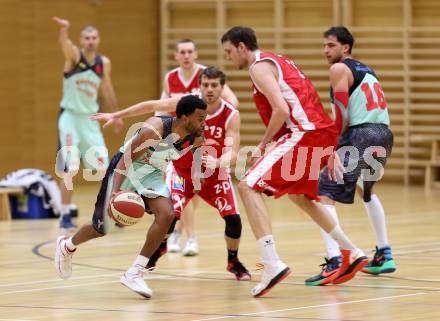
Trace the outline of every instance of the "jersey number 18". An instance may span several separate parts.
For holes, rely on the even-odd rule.
[[[367,102],[366,107],[367,111],[373,110],[378,108],[385,109],[387,108],[387,104],[384,95],[383,91],[379,83],[374,81],[373,88],[378,100],[376,101],[373,96],[370,86],[370,84],[365,82],[361,86],[361,88],[364,93],[366,97]]]

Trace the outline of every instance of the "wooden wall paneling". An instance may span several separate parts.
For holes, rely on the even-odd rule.
[[[0,177],[14,169],[19,160],[21,145],[20,143],[19,112],[20,105],[19,100],[20,51],[19,21],[20,7],[20,2],[12,0],[5,0],[2,5],[2,10],[0,10],[0,35],[3,45],[0,51],[0,72],[2,76],[0,79],[0,111],[2,115],[0,118],[0,154],[1,158]],[[15,29],[10,27],[15,25]]]
[[[217,0],[216,5],[216,26],[217,24],[216,31],[215,45],[217,52],[216,51],[217,59],[217,60],[215,65],[223,70],[225,62],[222,45],[220,40],[223,34],[226,29],[226,4],[221,0]]]
[[[81,0],[73,2],[66,0],[52,0],[42,1],[32,0],[23,2],[11,1],[3,2],[0,14],[1,35],[8,43],[0,54],[3,63],[1,67],[2,75],[7,76],[0,80],[0,88],[5,89],[6,95],[2,95],[1,111],[7,121],[2,120],[0,138],[1,147],[4,152],[0,169],[0,176],[18,168],[31,167],[41,168],[53,174],[57,143],[57,119],[62,88],[63,56],[57,40],[58,27],[50,18],[55,15],[71,20],[70,38],[78,45],[80,29],[89,24],[96,25],[101,32],[101,41],[100,51],[109,56],[113,63],[113,83],[121,106],[134,103],[142,99],[155,98],[159,96],[158,37],[158,0],[142,2],[131,0],[122,3],[116,0],[96,1]],[[126,133],[116,135],[106,130],[105,135],[112,154],[121,144]]]
[[[409,131],[410,104],[409,67],[409,55],[410,43],[409,39],[410,35],[409,30],[412,24],[411,1],[409,0],[403,0],[403,29],[404,36],[403,51],[404,85],[404,128],[403,143],[404,153],[403,157],[404,161],[404,166],[403,179],[405,184],[409,184],[409,176],[410,172],[409,163],[409,138],[410,140]]]
[[[158,14],[159,10],[159,1],[142,1],[130,0],[126,2],[115,0],[105,0],[98,9],[96,19],[102,34],[102,52],[112,60],[112,79],[120,107],[122,108],[144,100],[160,98],[161,81],[159,71],[159,53],[160,49],[158,32],[159,28]],[[121,134],[115,134],[113,128],[103,129],[110,154],[115,153],[123,143],[127,128],[135,122],[143,120],[147,117],[139,117],[133,120],[129,119],[125,121],[125,128]]]
[[[351,5],[351,16],[352,21],[347,25],[358,26],[378,27],[383,26],[396,26],[401,27],[403,24],[403,5],[402,0],[390,0],[386,1],[380,0],[372,0],[368,1],[356,0],[343,0]]]
[[[439,18],[440,14],[440,2],[435,0],[411,0],[412,8],[412,16],[413,26],[422,27],[440,27],[440,22]]]
[[[438,19],[440,12],[440,5],[437,1],[413,0],[410,7],[412,23],[408,33],[409,48],[408,52],[409,62],[408,80],[409,92],[409,107],[408,129],[409,135],[408,162],[412,165],[429,161],[431,157],[433,142],[440,139],[440,95],[438,90],[440,82],[439,72],[440,42],[440,23]],[[430,169],[416,166],[410,166],[408,173],[407,181],[421,178]],[[433,175],[438,177],[438,168],[435,168]]]
[[[333,21],[332,25],[334,26],[343,24],[342,23],[342,8],[340,0],[333,0],[332,5],[333,12],[332,10]]]
[[[349,28],[352,26],[353,22],[353,15],[352,0],[342,0],[342,24]]]
[[[160,42],[160,73],[162,77],[164,76],[167,71],[168,55],[168,43],[170,18],[169,13],[170,13],[169,4],[167,0],[161,0],[160,3]]]
[[[35,24],[36,14],[35,9],[36,3],[33,1],[20,2],[19,31],[20,43],[19,60],[20,58],[19,70],[19,78],[20,82],[19,93],[20,100],[19,101],[19,133],[21,140],[19,154],[18,156],[22,164],[26,167],[35,167],[38,154],[38,147],[36,143],[36,127],[38,126],[36,122],[36,109],[37,99],[36,94],[38,90],[37,85],[36,65],[38,53],[36,46],[37,36],[34,28]]]
[[[282,31],[284,27],[285,22],[284,19],[284,8],[285,10],[284,4],[282,0],[274,0],[274,29],[275,27],[274,34],[274,48],[275,52],[282,52],[283,48],[282,41]]]
[[[438,105],[440,84],[438,59],[440,52],[440,23],[437,18],[440,14],[440,5],[437,1],[427,0],[374,0],[366,2],[359,0],[309,1],[268,0],[247,1],[216,0],[216,9],[210,14],[217,17],[217,27],[222,29],[221,18],[226,20],[226,28],[236,25],[249,25],[255,29],[262,49],[273,50],[291,57],[312,80],[325,106],[329,107],[328,86],[328,67],[322,55],[322,32],[331,25],[344,24],[352,30],[356,39],[354,57],[372,66],[377,72],[389,103],[392,129],[395,135],[395,144],[392,156],[387,166],[387,177],[399,180],[406,180],[409,175],[407,160],[411,157],[424,157],[430,153],[429,144],[411,142],[411,137],[416,134],[433,135],[440,133]],[[224,62],[224,68],[228,75],[228,82],[237,94],[241,103],[242,123],[242,144],[253,144],[257,142],[264,130],[251,99],[249,78],[246,71],[236,71],[229,62]],[[203,38],[207,47],[203,51],[207,54],[216,52],[208,47],[215,45],[218,62],[222,59],[217,40],[206,39],[206,37],[220,36],[224,30],[217,30],[211,25],[207,26],[202,17]],[[193,7],[194,0],[186,4],[184,0],[167,0],[174,5]],[[168,7],[171,24],[183,23],[183,18],[173,21],[174,13],[172,8]],[[191,29],[179,31],[193,32],[198,29],[192,20]],[[416,174],[420,177],[424,173],[419,169]],[[217,12],[226,8],[226,14]],[[174,28],[172,35],[176,35],[178,29]],[[216,57],[210,56],[211,61],[216,61]]]

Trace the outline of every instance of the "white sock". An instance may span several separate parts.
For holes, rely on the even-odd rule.
[[[344,249],[353,250],[356,248],[349,239],[345,233],[344,233],[339,225],[337,225],[329,234],[331,235],[338,244],[340,248]]]
[[[386,225],[385,215],[383,207],[378,197],[374,193],[371,197],[370,202],[364,202],[364,204],[368,214],[370,222],[376,235],[377,242],[378,248],[382,248],[389,245],[388,241]]]
[[[326,245],[327,253],[327,258],[330,259],[336,256],[340,256],[341,254],[340,250],[339,245],[333,238],[332,236],[327,233],[321,228],[320,227],[320,231]],[[338,217],[335,206],[333,205],[324,205],[323,203],[323,206],[332,217],[338,226],[339,226],[339,222]]]
[[[261,255],[263,262],[272,262],[280,260],[280,259],[276,251],[275,244],[274,240],[272,235],[265,235],[257,241],[259,244],[261,252]]]
[[[73,243],[72,241],[72,237],[69,237],[66,241],[65,247],[66,246],[68,250],[73,251],[77,248],[76,247]]]
[[[138,255],[137,257],[130,268],[129,267],[128,273],[135,274],[140,270],[144,270],[146,267],[149,261],[149,258],[146,257],[141,255]]]
[[[63,204],[61,208],[60,218],[64,216],[64,215],[68,215],[70,212],[70,205],[68,204]]]

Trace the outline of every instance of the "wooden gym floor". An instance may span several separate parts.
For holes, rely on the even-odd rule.
[[[223,236],[223,223],[215,211],[204,204],[200,205],[196,215],[196,227],[200,248],[200,256],[187,258],[177,254],[168,254],[162,258],[156,271],[145,276],[154,293],[152,299],[148,301],[131,292],[119,283],[120,276],[133,261],[144,240],[145,231],[152,217],[145,218],[136,226],[119,230],[106,237],[83,245],[74,256],[74,272],[71,280],[65,281],[58,278],[53,267],[54,241],[58,235],[57,220],[49,220],[0,222],[0,320],[104,320],[108,321],[131,320],[360,320],[440,320],[440,190],[426,196],[421,187],[404,188],[399,185],[384,185],[376,187],[386,209],[390,240],[399,270],[391,275],[377,277],[361,274],[347,284],[338,286],[308,287],[304,285],[304,279],[317,273],[323,260],[323,244],[317,226],[285,199],[268,201],[273,220],[273,227],[280,256],[293,270],[292,275],[261,299],[254,299],[250,294],[250,290],[260,278],[254,267],[259,258],[259,251],[243,212],[243,236],[239,256],[253,274],[252,282],[238,282],[225,270],[226,254]],[[338,206],[342,225],[353,241],[371,255],[375,240],[362,204],[358,202],[351,206]],[[98,185],[83,185],[76,188],[75,200],[80,206],[80,224],[89,220]]]

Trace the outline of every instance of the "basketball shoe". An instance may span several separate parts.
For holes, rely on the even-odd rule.
[[[175,231],[171,233],[167,241],[168,252],[173,253],[177,253],[181,251],[180,242],[181,233],[176,231]]]
[[[373,258],[362,270],[362,272],[372,274],[391,273],[396,270],[396,265],[393,259],[390,245],[379,249],[376,245],[376,250]]]
[[[235,258],[229,261],[226,269],[230,272],[235,275],[236,279],[239,281],[247,281],[251,279],[251,275],[247,269],[245,267],[238,259],[239,258]]]
[[[70,237],[62,235],[57,238],[56,245],[55,258],[54,262],[57,273],[62,279],[67,279],[71,277],[72,271],[72,258],[73,254],[76,250],[76,249],[72,251],[68,249],[66,245],[66,240]]]
[[[279,260],[274,262],[268,262],[256,264],[262,268],[261,281],[251,290],[251,294],[255,297],[259,297],[267,293],[277,284],[287,277],[291,272],[290,268],[286,264]]]
[[[315,276],[309,278],[305,280],[305,284],[309,286],[325,285],[331,282],[338,277],[339,273],[339,268],[341,265],[341,260],[342,260],[341,256],[336,256],[329,259],[325,258],[325,263],[321,264],[322,269],[321,273]]]
[[[198,244],[196,238],[192,237],[193,238],[189,238],[186,244],[184,250],[183,248],[182,254],[185,256],[195,256],[198,254],[199,250]]]
[[[120,282],[125,286],[136,293],[146,298],[146,299],[150,299],[153,293],[151,289],[147,285],[143,278],[144,274],[149,269],[143,268],[132,267],[121,277]]]
[[[72,223],[72,218],[70,214],[65,214],[60,216],[59,227],[62,231],[67,232],[73,231],[73,230],[77,228],[77,226],[76,225]]]
[[[342,262],[340,267],[338,276],[331,282],[334,284],[340,284],[348,281],[352,279],[358,271],[362,270],[363,267],[368,263],[368,259],[365,255],[362,250],[358,249],[350,250],[345,249],[341,249],[342,258]]]

